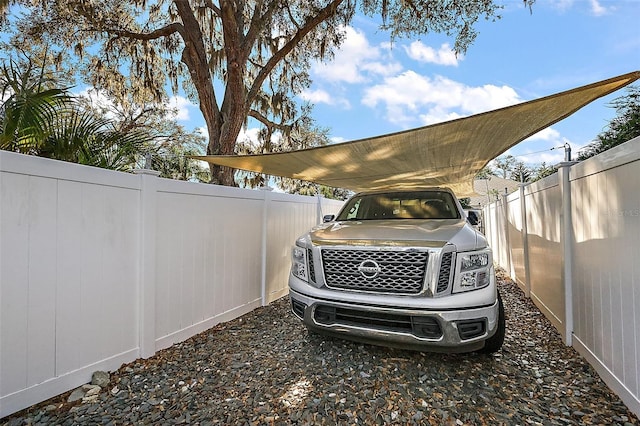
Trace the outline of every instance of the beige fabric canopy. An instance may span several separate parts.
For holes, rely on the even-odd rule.
[[[534,134],[569,116],[584,106],[631,83],[640,78],[640,70],[606,80],[531,101],[459,119],[401,132],[344,143],[290,152],[256,155],[212,156],[199,156],[194,158],[220,165],[277,176],[289,177],[357,191],[405,187],[409,188],[439,186],[450,187],[459,197],[473,195],[473,178],[490,161],[508,149]]]

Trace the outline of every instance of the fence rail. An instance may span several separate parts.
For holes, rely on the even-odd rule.
[[[297,236],[320,221],[322,214],[335,213],[343,202],[321,198],[231,188],[161,179],[155,173],[142,171],[138,176],[0,151],[0,418],[88,382],[94,370],[113,370],[140,357],[151,357],[155,352],[287,294],[289,248]]]
[[[567,344],[571,345],[591,363],[605,381],[636,414],[640,415],[640,277],[640,191],[640,137],[580,163],[563,163],[558,173],[540,181],[521,187],[520,191],[486,206],[484,212],[487,236],[494,250],[497,263],[505,269],[557,328]]]

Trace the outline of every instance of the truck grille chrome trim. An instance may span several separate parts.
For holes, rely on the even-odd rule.
[[[375,293],[398,294],[417,294],[423,291],[426,268],[428,260],[428,252],[416,250],[363,250],[323,248],[321,252],[323,264],[323,270],[327,287],[337,289],[362,291]]]
[[[447,252],[442,255],[440,271],[436,292],[441,293],[447,290],[449,286],[452,265],[453,253],[451,252]]]
[[[313,256],[313,251],[310,247],[307,250],[307,257],[309,274],[309,278],[314,284],[316,281],[315,272],[315,268]]]

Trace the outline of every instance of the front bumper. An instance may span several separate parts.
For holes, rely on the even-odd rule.
[[[403,307],[339,300],[324,298],[304,293],[297,288],[290,288],[290,297],[293,312],[310,330],[366,343],[397,347],[423,351],[446,352],[469,352],[481,349],[484,345],[484,341],[496,332],[498,324],[498,300],[490,304],[468,308],[438,309],[419,307]]]

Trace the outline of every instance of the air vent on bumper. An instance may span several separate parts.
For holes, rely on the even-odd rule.
[[[462,340],[467,340],[484,335],[486,332],[486,319],[477,319],[479,320],[459,321],[457,322],[457,326],[459,335]]]
[[[307,306],[303,303],[294,299],[291,299],[292,309],[293,313],[298,317],[301,319],[305,319],[304,318],[305,311]]]
[[[364,311],[346,308],[323,305],[318,305],[314,312],[314,319],[318,324],[327,325],[343,325],[348,326],[374,329],[400,333],[411,334],[419,338],[438,339],[442,336],[442,331],[440,325],[436,319],[426,316],[414,316]]]

